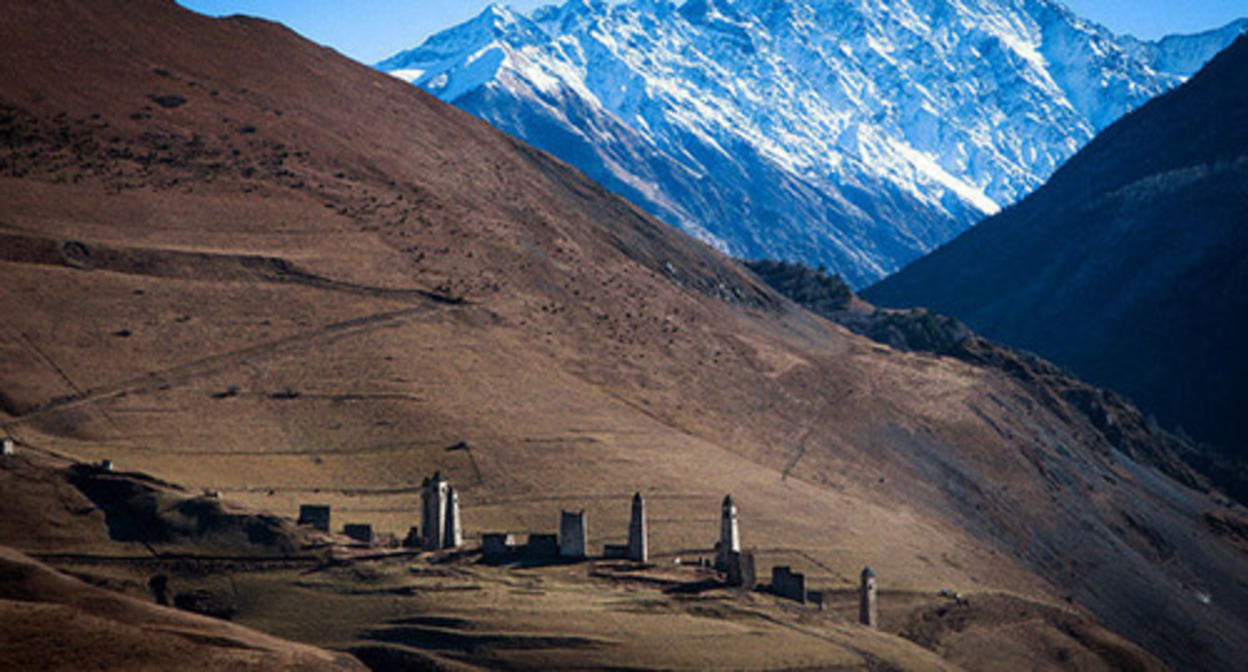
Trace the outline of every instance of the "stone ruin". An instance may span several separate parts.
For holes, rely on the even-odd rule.
[[[448,486],[448,500],[443,539],[443,548],[457,548],[463,544],[463,538],[460,517],[459,495],[455,488]]]
[[[371,524],[349,523],[344,526],[343,531],[344,534],[354,540],[371,546],[376,543],[376,536]]]
[[[869,567],[865,567],[861,573],[860,594],[859,622],[863,625],[873,628],[878,628],[878,613],[876,601],[877,590],[876,585],[876,575]]]
[[[636,492],[632,500],[627,549],[627,559],[639,563],[647,563],[649,558],[648,547],[648,536],[645,515],[645,503],[640,492]]]
[[[409,548],[419,549],[423,547],[423,537],[419,526],[410,526],[407,534],[402,542],[402,547]]]
[[[720,537],[715,549],[715,568],[722,570],[728,570],[730,553],[740,553],[740,541],[738,521],[738,510],[730,494],[726,495],[721,506],[721,522]]]
[[[440,473],[436,472],[431,478],[424,479],[421,489],[421,526],[412,526],[401,543],[402,547],[426,550],[438,550],[459,547],[463,542],[458,493]],[[331,529],[331,506],[318,504],[301,504],[299,511],[298,523],[328,533]],[[400,546],[400,541],[393,533],[377,534],[370,524],[352,523],[344,526],[344,534],[357,541],[372,545],[383,542],[388,546]],[[111,468],[111,462],[104,461],[108,466],[101,465],[102,470]]]
[[[726,582],[729,586],[743,588],[750,591],[757,587],[757,580],[755,554],[751,551],[732,552],[727,556]]]
[[[462,533],[458,493],[449,484],[439,471],[422,483],[422,514],[421,529],[423,533],[422,549],[430,551],[457,547],[462,545]]]
[[[482,553],[485,561],[498,564],[521,558],[529,562],[544,562],[558,560],[585,560],[588,556],[588,541],[587,516],[584,510],[576,511],[560,510],[558,535],[548,534],[530,534],[525,545],[519,545],[514,534],[493,531],[482,536]],[[627,544],[608,544],[604,546],[603,557],[643,563],[648,562],[649,557],[644,500],[638,491],[633,496]]]
[[[331,528],[331,507],[327,505],[308,504],[300,505],[299,515],[297,524],[314,528],[320,531],[328,533]]]
[[[632,499],[630,519],[628,534],[628,540],[626,544],[608,544],[604,546],[603,557],[607,559],[627,560],[638,563],[647,563],[649,559],[647,531],[645,517],[645,504],[640,492],[636,492]]]
[[[510,561],[518,555],[519,547],[515,535],[508,533],[485,533],[482,538],[482,551],[485,561],[493,563],[501,563]]]
[[[482,553],[484,561],[491,564],[503,564],[518,561],[537,564],[553,563],[561,558],[559,537],[555,534],[536,533],[528,535],[526,543],[520,545],[517,534],[500,532],[485,533],[482,538]]]
[[[486,562],[500,564],[517,560],[542,563],[560,560],[584,560],[587,556],[587,517],[585,511],[560,511],[559,534],[529,534],[526,544],[520,545],[515,534],[501,532],[485,533],[482,538],[482,555]],[[403,546],[439,550],[463,545],[459,512],[458,494],[438,472],[422,483],[422,527],[410,527]],[[726,494],[721,504],[720,535],[715,547],[714,567],[723,572],[726,585],[752,590],[758,585],[755,552],[741,552],[738,510],[731,496]],[[649,554],[644,500],[640,492],[635,492],[632,502],[627,544],[609,544],[604,547],[604,557],[647,563]],[[804,604],[814,603],[822,610],[825,605],[825,592],[809,590],[806,576],[787,566],[773,566],[769,590],[778,596]],[[861,573],[859,622],[869,627],[878,627],[875,574],[869,567]],[[326,505],[301,505],[299,523],[327,532],[330,527],[330,507]],[[370,524],[347,524],[343,532],[356,541],[371,545],[377,544],[377,536]],[[100,468],[112,467],[106,460]]]
[[[562,510],[560,518],[559,537],[559,555],[560,559],[577,560],[584,560],[587,556],[587,522],[584,510],[573,512]]]
[[[777,595],[804,604],[808,602],[809,597],[805,574],[793,572],[789,566],[773,566],[772,571],[772,577],[770,587],[772,592]]]
[[[552,562],[560,557],[560,538],[555,534],[530,534],[526,545],[521,548],[521,556],[526,560],[534,562]]]
[[[727,585],[752,590],[757,587],[756,558],[753,552],[740,550],[738,511],[732,497],[727,495],[721,505],[720,537],[715,546],[715,568],[724,573],[724,581]],[[778,596],[796,601],[801,604],[813,604],[821,610],[826,608],[827,592],[809,589],[806,574],[792,571],[790,566],[773,566],[771,582],[767,589]],[[860,592],[860,622],[871,627],[878,627],[876,604],[875,574],[868,568],[863,571]]]
[[[629,548],[627,544],[606,544],[603,548],[603,559],[625,560],[629,560]]]

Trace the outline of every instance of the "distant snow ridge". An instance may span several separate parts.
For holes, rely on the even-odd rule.
[[[670,223],[739,257],[797,260],[834,269],[859,288],[888,274],[1035,188],[1097,131],[1187,76],[1248,28],[1246,21],[1204,34],[1145,42],[1115,35],[1048,0],[630,0],[610,4],[601,0],[570,0],[562,6],[541,8],[526,16],[493,5],[476,18],[376,65],[563,159]]]

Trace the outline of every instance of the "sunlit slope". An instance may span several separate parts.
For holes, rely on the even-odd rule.
[[[945,359],[898,353],[860,339],[785,302],[727,259],[638,212],[566,166],[405,85],[308,44],[280,27],[248,19],[208,20],[163,2],[19,3],[1,31],[0,88],[10,146],[0,184],[3,378],[4,428],[22,440],[86,458],[106,458],[186,485],[219,489],[234,500],[292,515],[300,502],[331,502],[340,522],[363,521],[403,534],[415,522],[418,481],[438,467],[460,487],[466,530],[552,531],[559,507],[588,508],[593,545],[624,537],[628,495],[642,489],[653,503],[652,546],[663,557],[711,546],[719,497],[730,491],[741,504],[744,543],[760,549],[763,567],[786,561],[826,586],[847,586],[865,563],[896,588],[1001,588],[1045,602],[1071,597],[1115,629],[1169,658],[1224,666],[1244,640],[1244,556],[1202,521],[1218,504],[1126,459],[1079,412],[1026,391],[1005,376]],[[1210,606],[1191,597],[1204,584],[1225,586]]]

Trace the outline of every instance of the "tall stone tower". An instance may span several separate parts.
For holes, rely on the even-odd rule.
[[[740,552],[740,543],[738,523],[738,511],[730,495],[726,495],[722,503],[720,540],[717,549],[715,563],[717,567],[723,569],[728,567],[731,554]]]
[[[644,563],[648,562],[648,543],[645,516],[645,504],[640,492],[636,492],[632,500],[631,516],[629,529],[628,546],[628,559],[637,562]]]
[[[562,510],[561,514],[559,538],[559,554],[561,558],[572,559],[582,559],[586,558],[587,534],[587,527],[585,511],[573,512]]]
[[[439,471],[430,479],[426,479],[422,484],[422,520],[423,550],[438,550],[444,547],[447,521],[447,509],[449,485]]]
[[[869,567],[865,567],[861,574],[860,595],[860,610],[859,617],[860,623],[872,628],[878,627],[878,622],[876,598],[876,575]]]
[[[455,548],[462,545],[462,534],[458,493],[453,486],[448,486],[447,493],[447,501],[445,521],[445,528],[442,541],[443,548]]]

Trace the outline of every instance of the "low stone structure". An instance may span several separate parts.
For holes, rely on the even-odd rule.
[[[421,533],[421,529],[417,526],[410,526],[409,530],[402,543],[403,547],[410,548],[419,549],[423,547],[423,537]]]
[[[878,628],[878,613],[876,601],[876,575],[869,567],[865,567],[861,574],[859,619],[860,623],[872,628]]]
[[[499,563],[510,561],[517,556],[519,549],[515,536],[508,533],[488,533],[482,536],[482,551],[484,559],[488,562]]]
[[[300,506],[298,524],[311,527],[320,531],[328,533],[331,529],[331,507],[328,505],[306,504]]]
[[[525,560],[537,562],[550,562],[560,558],[560,548],[558,535],[553,534],[530,534],[526,544],[521,550],[521,555]]]
[[[757,585],[755,554],[751,551],[733,552],[727,555],[726,582],[729,586],[743,588],[747,590],[753,590]]]
[[[627,560],[631,560],[631,549],[629,544],[605,544],[603,550],[603,557],[606,559]]]
[[[370,545],[374,545],[376,538],[373,528],[371,524],[350,523],[345,525],[343,530],[344,534],[352,539]]]
[[[586,559],[587,555],[587,522],[584,510],[577,512],[562,510],[560,518],[559,539],[559,558],[574,560]]]
[[[802,604],[807,604],[808,596],[806,578],[804,574],[791,571],[790,566],[774,566],[772,570],[771,590],[776,595],[797,601]]]

